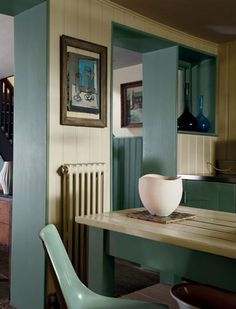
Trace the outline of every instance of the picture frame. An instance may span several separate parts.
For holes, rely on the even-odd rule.
[[[64,35],[62,35],[60,39],[60,81],[61,85],[60,112],[60,123],[63,125],[90,127],[107,127],[107,48],[103,46],[86,41]]]
[[[137,127],[142,127],[142,100],[143,95],[142,94],[143,90],[142,85],[142,81],[136,81],[134,82],[124,83],[120,85],[121,97],[121,127],[126,127],[130,128]]]

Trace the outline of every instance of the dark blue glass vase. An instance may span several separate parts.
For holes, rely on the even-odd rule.
[[[184,111],[177,120],[177,129],[181,131],[196,131],[197,127],[197,121],[195,117],[192,114],[189,109],[188,103],[189,101],[189,83],[186,83],[185,86],[185,107]]]
[[[197,125],[197,121],[195,117],[193,116],[189,110],[188,105],[186,105],[183,114],[178,118],[177,122],[177,126],[178,130],[183,131],[196,131]]]
[[[204,106],[204,97],[202,94],[199,98],[199,113],[197,117],[196,117],[198,125],[197,126],[197,131],[200,132],[208,132],[210,127],[210,125],[209,120],[205,117],[203,112]]]

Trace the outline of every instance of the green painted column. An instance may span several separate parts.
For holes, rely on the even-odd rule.
[[[139,198],[138,187],[138,180],[141,175],[142,163],[142,137],[113,137],[113,166],[113,210],[117,210],[130,208],[141,207],[141,203]]]
[[[177,91],[177,80],[178,58],[178,47],[171,47],[143,54],[143,126],[144,130],[143,141],[143,174],[151,173],[155,173],[172,176],[176,175],[177,171],[177,126],[176,113]]]
[[[151,173],[169,176],[175,176],[177,173],[177,115],[177,82],[178,60],[178,48],[177,46],[146,53],[143,56],[143,133],[143,174],[147,174]],[[161,281],[167,283],[174,282],[175,276],[162,269],[161,276]]]
[[[89,237],[88,243],[89,247],[88,268],[88,287],[92,290],[99,294],[109,296],[114,296],[114,257],[108,255],[107,249],[109,246],[109,232],[105,230],[93,227],[89,227],[88,233]]]
[[[14,144],[13,207],[12,236],[11,285],[11,304],[18,309],[41,309],[45,308],[44,300],[45,292],[45,273],[44,252],[43,247],[38,235],[41,228],[45,225],[46,219],[47,169],[47,75],[47,3],[45,2],[21,13],[15,17],[15,87]]]

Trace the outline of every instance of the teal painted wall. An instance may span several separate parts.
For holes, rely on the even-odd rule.
[[[173,176],[177,174],[177,126],[176,113],[177,91],[178,50],[177,46],[143,54],[143,128],[144,132],[143,137],[143,174],[152,173]]]
[[[130,208],[141,207],[142,205],[140,199],[139,200],[138,183],[139,177],[141,177],[142,165],[142,148],[143,150],[142,142],[143,144],[142,137],[130,137],[124,138],[113,138],[113,195],[113,210],[118,210]]]
[[[202,95],[204,96],[204,116],[208,118],[210,125],[209,133],[216,133],[216,92],[216,58],[210,58],[193,65],[192,70],[192,112],[194,116],[197,116],[199,112],[199,96]]]
[[[43,3],[20,14],[15,17],[15,106],[14,129],[14,173],[13,212],[12,249],[11,298],[11,302],[13,306],[19,309],[44,309],[45,264],[43,247],[38,235],[41,228],[45,225],[46,217],[47,158],[47,141],[46,137],[47,121],[47,3]]]
[[[1,0],[0,3],[0,12],[3,14],[10,15],[14,16],[28,9],[45,1],[47,0],[7,0]]]

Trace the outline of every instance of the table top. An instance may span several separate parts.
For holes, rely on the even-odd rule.
[[[236,214],[202,209],[179,206],[177,209],[178,212],[190,213],[195,215],[195,218],[172,223],[165,224],[141,220],[127,217],[127,213],[137,211],[143,211],[145,208],[126,209],[126,210],[83,216],[77,216],[74,220],[78,223],[103,229],[135,236],[187,248],[192,249],[236,259]]]

